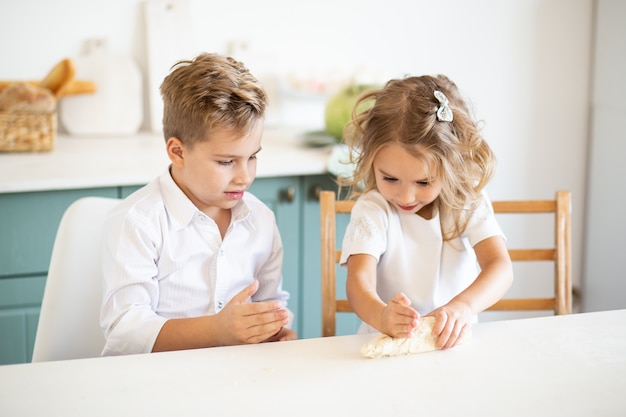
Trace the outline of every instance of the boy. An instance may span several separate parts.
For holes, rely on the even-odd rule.
[[[258,199],[246,191],[255,178],[257,154],[260,150],[267,96],[256,80],[239,61],[214,54],[201,54],[193,60],[178,62],[161,85],[164,107],[163,128],[170,165],[163,174],[122,202],[108,217],[103,255],[104,295],[100,321],[106,340],[103,356],[296,339],[297,335],[289,327],[293,316],[285,307],[289,294],[281,289],[282,245],[273,213]]]

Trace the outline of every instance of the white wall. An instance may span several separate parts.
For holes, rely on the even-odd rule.
[[[237,2],[190,0],[191,17],[190,24],[197,50],[227,52],[232,44],[247,44],[248,49],[239,51],[253,70],[264,75],[271,70],[282,81],[292,78],[326,80],[356,73],[362,79],[380,80],[405,74],[444,73],[451,77],[473,101],[476,115],[486,121],[485,134],[499,158],[499,169],[490,189],[493,198],[550,198],[556,189],[570,189],[573,194],[573,269],[575,284],[580,285],[582,251],[587,141],[589,128],[590,74],[592,42],[593,0],[388,0],[384,2],[369,0],[320,0],[307,3],[282,0],[241,0]],[[61,57],[78,55],[85,39],[97,36],[107,36],[112,53],[133,56],[145,71],[145,56],[141,2],[137,0],[19,0],[0,0],[0,79],[39,79]],[[278,114],[279,122],[297,121],[308,128],[321,127],[321,109],[323,102],[318,95],[304,94],[299,105],[293,99],[289,111]]]
[[[626,190],[624,166],[624,156],[626,152],[626,82],[623,77],[626,72],[626,3],[622,0],[599,0],[596,16],[596,45],[594,57],[591,136],[589,151],[589,174],[587,198],[583,294],[583,307],[585,311],[626,308],[626,269],[624,265],[626,226],[624,219],[624,208],[626,204]]]

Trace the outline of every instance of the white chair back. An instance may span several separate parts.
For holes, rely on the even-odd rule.
[[[102,277],[101,256],[103,240],[104,220],[107,213],[119,203],[118,199],[98,197],[84,197],[72,203],[65,212],[60,223],[55,240],[39,318],[33,353],[32,362],[85,358],[99,356],[104,346],[105,341],[99,325],[99,316],[102,294]]]

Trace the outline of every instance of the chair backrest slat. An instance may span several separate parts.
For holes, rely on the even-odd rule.
[[[571,252],[571,195],[569,191],[557,191],[554,200],[492,201],[494,213],[522,214],[541,213],[554,213],[554,248],[512,248],[508,250],[513,262],[530,262],[534,261],[547,262],[554,262],[554,298],[505,298],[491,306],[488,310],[522,311],[527,310],[550,310],[557,314],[570,314],[572,309]],[[336,215],[340,213],[350,213],[355,201],[336,200],[335,193],[330,191],[321,191],[320,197],[321,234],[322,330],[322,336],[334,336],[336,331],[336,312],[352,312],[348,300],[336,300],[336,268],[341,256],[341,249],[336,247]]]

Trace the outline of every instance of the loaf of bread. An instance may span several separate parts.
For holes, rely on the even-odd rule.
[[[52,92],[56,98],[65,94],[65,91],[73,80],[76,72],[76,69],[74,63],[71,59],[67,58],[62,60],[53,67],[39,85],[41,87],[46,88]]]
[[[45,113],[53,113],[56,109],[56,100],[54,94],[48,89],[37,86],[24,82],[15,82],[0,92],[0,111],[5,112]]]
[[[61,90],[60,94],[56,94],[58,100],[62,96],[66,96],[84,94],[92,94],[97,91],[97,87],[95,82],[87,80],[75,79],[67,84],[65,88]],[[0,80],[0,93],[5,89],[11,85],[20,81],[14,80]],[[27,83],[31,85],[37,85],[41,87],[40,81],[28,80]]]

